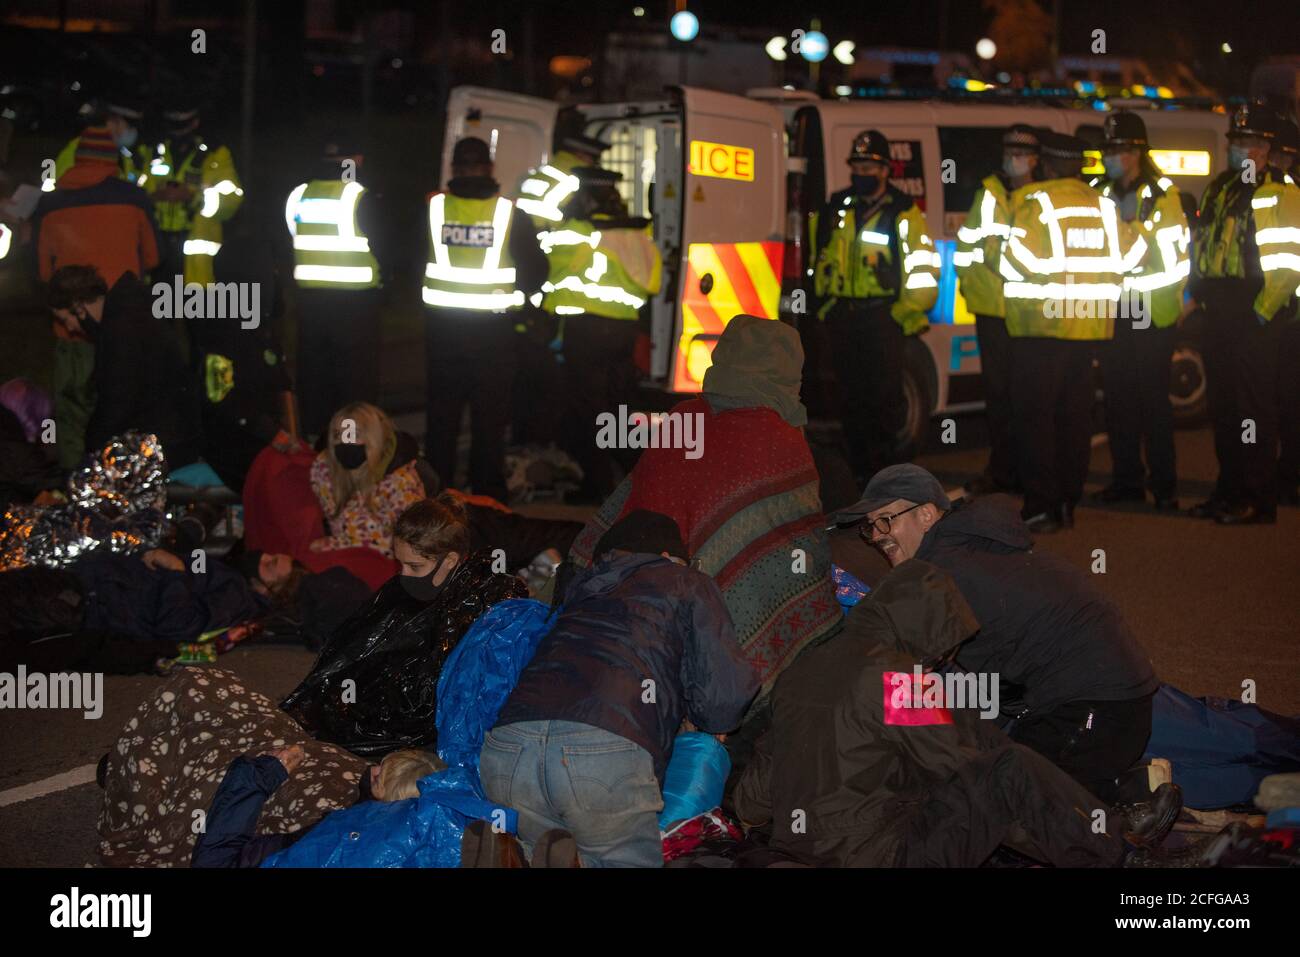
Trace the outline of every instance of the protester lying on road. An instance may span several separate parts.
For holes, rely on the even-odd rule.
[[[301,745],[293,745],[254,756],[242,755],[231,762],[207,812],[205,829],[196,842],[192,857],[192,867],[208,868],[255,867],[272,854],[292,845],[309,832],[306,828],[287,833],[258,834],[257,823],[266,801],[294,774],[304,761],[305,752]],[[356,800],[398,801],[419,796],[417,780],[446,766],[436,755],[427,751],[409,749],[390,753],[380,763],[371,765],[363,775]]]
[[[584,867],[662,867],[663,851],[657,816],[663,805],[661,787],[675,737],[685,717],[704,732],[719,734],[735,730],[758,688],[759,677],[737,646],[729,613],[713,580],[686,566],[687,552],[677,525],[665,515],[635,510],[613,525],[596,546],[597,564],[577,574],[565,587],[562,610],[550,632],[542,640],[484,741],[479,768],[487,797],[519,812],[519,840],[525,854],[548,866],[578,854]],[[499,866],[509,856],[508,835],[471,824],[462,853],[463,866]]]
[[[239,568],[254,592],[270,600],[271,610],[266,621],[267,630],[273,633],[289,631],[303,638],[310,649],[318,650],[340,625],[368,603],[372,592],[366,584],[343,567],[328,567],[315,574],[286,554],[245,551],[237,560]]]
[[[310,827],[331,811],[354,804],[367,763],[337,746],[316,741],[264,696],[248,689],[234,673],[216,668],[179,667],[129,718],[102,765],[103,800],[98,819],[101,860],[108,866],[184,866],[189,862],[199,829],[194,824],[203,819],[232,759],[247,753],[299,744],[306,755],[292,779],[268,800],[259,821],[258,833],[288,833]]]
[[[850,614],[843,632],[808,649],[783,675],[774,690],[772,723],[732,795],[735,812],[748,825],[770,825],[770,845],[814,866],[980,866],[1003,843],[1037,860],[1059,866],[1118,866],[1135,845],[1158,845],[1174,825],[1181,807],[1180,791],[1164,784],[1148,804],[1110,808],[1039,754],[1010,741],[980,709],[984,702],[934,690],[935,673],[914,676],[974,634],[979,624],[951,578],[936,566],[915,559],[898,565]]]
[[[863,549],[873,544],[894,567],[915,556],[948,571],[975,613],[980,633],[959,650],[956,664],[967,671],[1001,676],[1000,723],[1013,739],[1044,755],[1099,798],[1115,800],[1116,778],[1138,762],[1151,731],[1152,697],[1158,685],[1152,665],[1118,609],[1081,571],[1057,556],[1031,551],[1032,540],[1011,499],[1002,495],[951,503],[937,479],[918,465],[894,465],[874,475],[857,504],[833,516],[837,525],[859,524]]]
[[[436,476],[420,456],[412,440],[399,449],[398,435],[389,416],[370,403],[358,402],[343,407],[332,417],[325,439],[327,446],[316,458],[310,470],[311,486],[324,514],[329,534],[311,543],[313,552],[365,546],[391,557],[393,523],[404,510],[436,490]]]
[[[311,672],[283,702],[285,710],[320,739],[335,742],[358,754],[379,755],[403,747],[435,746],[436,687],[444,660],[482,612],[501,600],[527,596],[526,586],[513,575],[494,572],[491,555],[471,554],[465,512],[454,497],[446,494],[416,502],[396,519],[393,530],[393,551],[401,565],[401,573],[385,584],[363,610],[340,626],[322,650]]]

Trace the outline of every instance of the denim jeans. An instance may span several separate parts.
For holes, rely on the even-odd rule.
[[[544,832],[555,827],[569,830],[576,840],[583,867],[662,867],[662,846],[657,816],[664,804],[650,754],[629,739],[588,725],[567,721],[530,721],[498,727],[487,734],[480,758],[480,774],[488,798],[519,813],[518,838],[531,859],[533,845]]]

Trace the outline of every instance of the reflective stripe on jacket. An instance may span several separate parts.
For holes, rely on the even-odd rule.
[[[1010,195],[1012,214],[1010,234],[1003,246],[998,266],[1003,278],[1007,329],[1012,336],[1091,340],[1111,338],[1117,304],[1122,292],[1122,278],[1145,253],[1145,242],[1138,236],[1122,242],[1116,204],[1079,179],[1065,178],[1029,184]]]
[[[572,173],[573,169],[581,165],[577,156],[566,151],[559,151],[549,164],[530,170],[521,181],[516,191],[516,204],[520,210],[532,217],[537,228],[541,229],[555,226],[564,218],[561,207],[579,187],[579,181]]]
[[[178,164],[167,141],[158,145],[143,186],[151,195],[167,185],[184,185],[194,190],[194,196],[187,202],[155,200],[155,217],[159,230],[165,233],[187,233],[183,244],[185,282],[205,284],[215,282],[213,260],[221,249],[223,233],[221,224],[233,216],[242,204],[243,192],[229,149],[224,145],[211,149],[201,141],[197,141],[194,149]]]
[[[1002,180],[995,174],[987,177],[977,192],[964,224],[959,229],[954,261],[962,294],[970,311],[978,315],[1005,316],[1005,308],[1002,287],[1003,281],[997,265],[1002,243],[1008,236],[1010,217],[1009,197]]]
[[[522,307],[525,295],[516,287],[516,272],[509,248],[508,237],[513,210],[511,201],[503,197],[473,199],[440,192],[430,198],[428,210],[430,237],[430,248],[422,293],[423,301],[429,306],[492,312],[499,312]]]
[[[344,182],[338,179],[314,179],[295,188],[286,201],[285,219],[293,241],[295,263],[294,277],[301,288],[358,289],[373,288],[379,284],[379,266],[371,252],[369,241],[359,227],[357,209],[366,189],[357,182]]]
[[[565,220],[558,229],[539,233],[539,242],[548,259],[550,275],[542,287],[544,309],[556,315],[592,314],[615,319],[636,319],[641,306],[661,288],[662,259],[649,234],[649,229],[618,228],[601,230],[588,220]]]
[[[1134,271],[1123,278],[1123,288],[1128,291],[1150,296],[1151,323],[1158,328],[1165,328],[1175,323],[1183,308],[1183,295],[1190,269],[1190,234],[1179,190],[1168,178],[1161,176],[1154,183],[1142,177],[1134,185],[1138,195],[1135,220],[1121,223],[1121,231],[1131,229],[1130,242],[1139,237],[1145,242],[1145,253],[1137,262]],[[1110,182],[1100,182],[1099,187],[1103,196],[1115,199],[1116,187]]]
[[[835,194],[819,214],[813,216],[811,227],[815,248],[821,245],[819,234],[826,234],[824,247],[815,249],[815,293],[820,297],[859,299],[892,298],[891,314],[907,334],[918,333],[929,325],[926,314],[937,301],[940,259],[929,236],[924,215],[910,198],[889,186],[886,199],[859,224],[853,196],[846,191]],[[822,217],[835,217],[833,224],[818,221]]]

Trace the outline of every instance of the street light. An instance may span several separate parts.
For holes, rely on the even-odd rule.
[[[675,38],[683,42],[689,42],[697,37],[699,30],[699,20],[691,11],[682,10],[674,14],[670,21],[670,31]]]
[[[773,36],[765,45],[764,49],[768,56],[775,61],[779,62],[784,61],[788,58],[785,48],[786,44],[786,38],[782,36]]]
[[[1230,43],[1225,41],[1221,45],[1221,49],[1224,54],[1229,54],[1233,52]]]
[[[996,56],[997,50],[996,44],[990,39],[986,37],[980,39],[975,46],[975,50],[979,58],[985,60],[991,60]]]
[[[851,66],[854,62],[855,43],[850,40],[843,40],[836,44],[832,51],[834,58],[841,64]]]
[[[825,34],[817,30],[811,30],[804,34],[800,46],[800,55],[810,63],[819,63],[826,58],[829,52],[829,42]]]

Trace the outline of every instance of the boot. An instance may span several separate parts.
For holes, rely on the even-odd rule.
[[[569,831],[561,829],[552,829],[543,833],[535,845],[532,860],[532,868],[580,868],[581,864],[575,839]]]
[[[1148,801],[1114,805],[1112,811],[1120,816],[1123,822],[1123,835],[1125,840],[1136,846],[1157,846],[1165,839],[1178,819],[1183,803],[1182,790],[1177,784],[1165,783],[1159,786]]]
[[[1094,502],[1104,505],[1112,505],[1123,502],[1145,502],[1145,492],[1140,488],[1127,488],[1111,485],[1104,488],[1091,497]]]
[[[511,835],[494,831],[487,821],[475,820],[465,827],[462,839],[461,868],[524,868],[528,866],[517,840]]]

